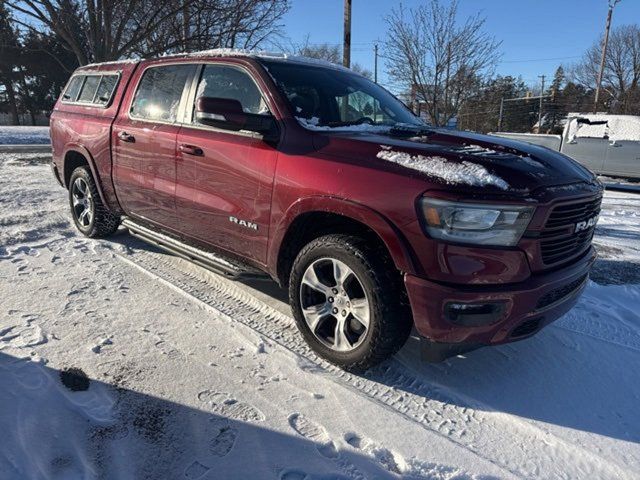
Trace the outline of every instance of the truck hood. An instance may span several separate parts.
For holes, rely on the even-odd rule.
[[[384,131],[341,131],[317,132],[314,142],[323,155],[337,156],[373,167],[424,179],[436,185],[446,185],[450,188],[492,190],[496,193],[504,192],[525,194],[546,187],[573,184],[598,184],[595,176],[587,169],[569,157],[544,147],[494,136],[431,128],[418,135],[394,135]]]

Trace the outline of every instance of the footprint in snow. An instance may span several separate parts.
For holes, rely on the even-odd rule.
[[[12,325],[0,330],[0,350],[7,348],[14,348],[21,349],[34,347],[48,342],[48,338],[39,325],[33,323],[36,317],[27,317],[22,325]]]
[[[343,437],[347,443],[356,450],[368,457],[382,468],[395,475],[411,478],[420,479],[445,478],[450,479],[457,478],[455,479],[472,478],[467,473],[455,468],[446,465],[428,462],[413,458],[407,460],[402,456],[371,440],[363,437],[355,433],[348,433]]]
[[[217,392],[209,390],[205,390],[198,394],[198,399],[207,405],[214,412],[228,418],[246,422],[260,422],[265,420],[265,415],[257,408],[250,404],[239,401],[227,393]]]
[[[199,479],[205,475],[210,469],[210,468],[204,465],[197,461],[192,462],[185,470],[184,475],[187,479],[191,480],[195,480]]]
[[[295,413],[289,416],[289,424],[297,433],[315,443],[318,450],[321,455],[327,458],[335,459],[339,455],[335,445],[328,434],[324,427],[318,424],[299,413]]]
[[[308,480],[308,475],[304,471],[289,469],[281,471],[279,476],[279,480]]]
[[[237,430],[229,426],[226,426],[221,428],[221,429],[217,436],[213,438],[210,444],[210,452],[217,457],[224,457],[230,453],[234,446],[237,438],[238,433]]]
[[[313,475],[308,473],[301,470],[293,469],[286,469],[281,471],[279,475],[278,480],[351,480],[351,477],[338,474],[333,474]]]
[[[159,349],[163,354],[167,355],[170,359],[175,360],[179,359],[181,356],[181,352],[175,348],[170,344],[163,340],[159,340],[154,346]]]
[[[381,467],[390,472],[396,474],[402,474],[406,467],[406,463],[403,458],[384,447],[376,444],[371,440],[361,437],[354,433],[347,433],[344,438],[347,443],[357,450],[359,450],[377,462]]]

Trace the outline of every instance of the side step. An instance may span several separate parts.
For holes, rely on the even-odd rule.
[[[269,277],[265,273],[255,268],[237,261],[229,259],[187,244],[165,234],[157,232],[139,224],[129,218],[122,219],[122,225],[127,228],[130,234],[144,241],[192,262],[202,267],[231,279],[235,280],[248,279],[266,279]]]

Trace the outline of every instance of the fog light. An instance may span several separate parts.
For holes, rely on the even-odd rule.
[[[496,322],[502,318],[506,308],[506,303],[502,302],[486,303],[450,303],[445,304],[445,316],[448,321],[457,325],[470,327],[488,325]]]

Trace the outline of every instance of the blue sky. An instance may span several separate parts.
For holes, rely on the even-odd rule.
[[[459,18],[480,12],[486,17],[486,29],[501,42],[502,61],[497,68],[497,73],[521,76],[530,85],[539,84],[538,75],[544,74],[551,77],[559,64],[570,64],[578,60],[582,53],[603,33],[607,9],[607,0],[459,0]],[[300,42],[309,34],[311,43],[325,43],[337,44],[342,42],[342,28],[343,0],[293,0],[291,10],[285,19],[286,34],[295,42]],[[373,46],[376,41],[382,43],[386,30],[384,16],[399,2],[386,0],[353,0],[352,27],[352,59],[373,71]],[[640,21],[640,0],[623,0],[615,8],[613,16],[613,26]],[[406,0],[402,3],[408,7],[424,3],[419,0]],[[379,72],[383,85],[386,79],[383,59]]]

